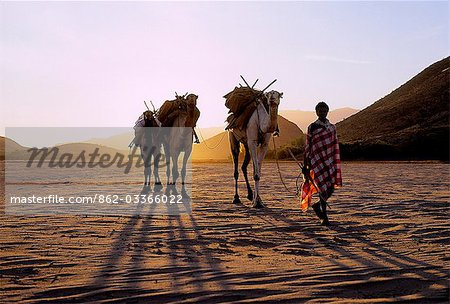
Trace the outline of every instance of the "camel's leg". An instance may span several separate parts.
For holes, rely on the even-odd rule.
[[[148,152],[144,152],[142,155],[142,157],[144,161],[144,185],[146,186],[150,184],[151,176],[151,168],[149,164],[149,162],[147,158],[151,158],[147,155],[145,154]]]
[[[245,155],[243,163],[241,168],[244,175],[245,180],[248,193],[247,197],[251,202],[253,199],[253,192],[249,182],[247,169],[250,161],[250,155],[248,145],[244,144],[245,150]]]
[[[180,152],[173,152],[172,150],[171,154],[172,160],[172,184],[175,185],[177,180],[179,176],[178,167],[178,160]]]
[[[155,148],[156,148],[154,152],[154,171],[155,185],[161,185],[161,181],[159,175],[159,166],[161,155],[161,150],[159,145],[156,145]]]
[[[249,146],[250,154],[252,159],[253,167],[254,179],[255,185],[253,201],[253,207],[256,208],[260,208],[264,207],[262,203],[261,199],[259,195],[259,188],[260,174],[258,158],[257,149],[257,144],[256,140],[250,140],[249,142]]]
[[[166,172],[167,183],[169,186],[170,182],[170,175],[171,169],[170,171],[171,163],[171,158],[169,148],[167,143],[166,143],[163,145],[164,147],[165,158]]]
[[[146,150],[145,145],[141,144],[140,146],[141,156],[142,159],[144,164],[144,186],[147,186],[149,183],[149,171],[147,159],[148,157],[147,152],[148,154],[147,148]]]
[[[257,162],[257,172],[254,176],[258,176],[258,179],[255,178],[255,192],[257,192],[254,202],[254,207],[256,208],[260,208],[264,207],[264,206],[260,197],[259,192],[259,183],[261,178],[262,164],[265,156],[268,150],[268,146],[271,134],[265,134],[265,139],[261,144],[257,157],[256,164]]]
[[[261,144],[260,149],[258,155],[258,162],[259,176],[261,177],[262,164],[265,157],[267,153],[268,149],[269,142],[271,137],[271,134],[266,134],[264,142]]]
[[[148,181],[148,170],[147,166],[145,162],[145,157],[143,154],[142,157],[144,160],[144,186],[146,186]]]
[[[192,128],[193,129],[189,129],[189,131],[186,137],[185,136],[185,140],[182,151],[183,150],[184,151],[182,167],[181,171],[182,185],[184,185],[186,180],[187,166],[188,161],[190,156],[192,152],[192,145],[193,133],[194,129]]]
[[[157,153],[154,157],[154,171],[155,185],[161,185],[161,181],[159,175],[159,164],[161,155],[158,151]]]
[[[235,189],[235,193],[233,201],[234,204],[239,204],[241,203],[238,192],[238,180],[239,174],[238,167],[238,163],[240,148],[240,144],[239,142],[232,132],[229,133],[230,146],[233,159],[234,167],[234,171]]]
[[[183,158],[183,163],[181,171],[182,186],[183,184],[184,186],[186,177],[187,169],[187,162],[188,162],[191,151],[188,149],[185,150]]]
[[[144,185],[146,185],[146,186],[150,184],[151,167],[146,164],[145,163],[144,172],[145,180]]]

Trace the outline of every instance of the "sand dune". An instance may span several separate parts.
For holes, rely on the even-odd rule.
[[[225,303],[299,303],[308,301],[312,303],[370,303],[399,301],[416,303],[448,301],[449,203],[448,165],[436,163],[343,163],[344,185],[330,201],[331,228],[320,227],[311,212],[304,214],[299,211],[298,201],[281,186],[274,162],[265,164],[263,170],[262,193],[267,209],[254,211],[246,200],[240,205],[231,204],[233,193],[232,168],[230,163],[210,164],[194,164],[193,169],[193,214],[180,216],[150,215],[135,217],[89,216],[22,216],[0,215],[0,302],[10,303],[15,301],[61,303],[87,302],[186,303],[210,302]],[[295,190],[293,180],[298,172],[294,163],[281,163],[283,175],[287,180],[291,191]],[[136,194],[142,190],[136,183]],[[245,190],[244,184],[240,183],[240,191]]]

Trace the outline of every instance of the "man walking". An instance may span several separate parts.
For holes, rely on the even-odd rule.
[[[327,118],[329,107],[325,102],[319,102],[315,108],[318,119],[308,127],[307,134],[304,158],[304,164],[303,173],[305,177],[305,182],[303,183],[301,195],[302,197],[301,207],[304,212],[311,206],[321,221],[322,225],[329,226],[329,220],[327,214],[327,201],[334,191],[335,187],[342,186],[340,159],[340,153],[335,124],[331,124]],[[312,204],[312,195],[317,192],[320,200]]]

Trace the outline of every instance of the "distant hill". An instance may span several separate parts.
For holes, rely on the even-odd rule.
[[[127,150],[130,143],[134,138],[134,133],[135,132],[131,131],[125,133],[105,138],[94,138],[86,141],[85,143],[87,143],[104,146],[120,150]]]
[[[342,157],[349,159],[361,158],[370,159],[434,159],[449,160],[449,130],[450,56],[431,65],[403,85],[365,109],[337,124],[338,135],[342,146]]]
[[[198,135],[201,141],[203,137],[203,139],[206,140],[215,136],[218,134],[222,133],[225,128],[225,124],[224,126],[218,127],[200,128],[196,128],[196,130],[199,130]]]
[[[84,143],[69,143],[71,144],[66,144],[54,146],[58,149],[57,161],[64,153],[72,154],[74,159],[84,151],[85,156],[87,161],[90,159],[89,154],[93,153],[98,147],[98,154],[107,154],[111,155],[111,158],[115,156],[117,152],[126,156],[128,155],[128,151],[115,149],[108,147],[99,145]],[[7,145],[6,158],[10,160],[29,160],[32,152],[27,150],[30,148],[21,146],[10,139],[6,138]],[[49,153],[48,160],[51,158],[52,154]],[[42,154],[39,154],[36,159],[40,158]],[[48,147],[49,151],[53,148],[52,147]]]
[[[109,147],[120,150],[124,150],[128,149],[129,143],[133,140],[134,136],[134,132],[130,127],[130,131],[122,134],[112,136],[105,138],[93,138],[84,142],[88,143],[95,144]],[[201,130],[198,132],[197,133],[201,141],[208,139],[220,133],[224,130],[224,127],[212,127],[208,128],[199,128],[201,129],[196,128],[196,130]]]
[[[3,154],[4,154],[6,149],[8,149],[8,152],[19,151],[25,150],[28,149],[28,148],[21,145],[16,142],[15,141],[5,137],[1,136],[0,137],[0,153]]]
[[[285,111],[280,111],[280,115],[293,122],[299,126],[302,131],[306,132],[307,128],[311,123],[317,119],[315,111],[290,110],[283,110]],[[347,107],[341,108],[330,111],[328,115],[328,119],[333,123],[337,123],[350,116],[358,112],[359,110]]]
[[[193,151],[192,160],[223,160],[231,158],[228,134],[225,131],[199,144],[193,146]],[[303,136],[303,133],[296,124],[279,115],[278,117],[278,121],[280,132],[280,137],[275,138],[277,149],[283,146],[291,144],[292,141]],[[271,140],[269,147],[269,149],[273,149],[273,143]]]
[[[117,149],[106,146],[94,144],[84,143],[68,143],[70,144],[66,144],[55,146],[59,149],[59,153],[69,153],[78,154],[85,150],[86,156],[90,153],[94,152],[94,150],[98,148],[99,150],[98,154],[109,154],[113,156],[117,153],[123,154],[123,155],[127,156],[128,154],[128,150],[126,149]]]
[[[24,151],[29,148],[27,148],[22,146],[13,140],[10,139],[2,136],[0,136],[0,158],[1,160],[5,159],[5,156],[6,152],[17,152]]]
[[[228,159],[230,155],[229,140],[227,132],[224,131],[213,137],[201,142],[202,143],[193,145],[192,159],[197,160],[209,160],[207,159],[216,160],[221,160]]]

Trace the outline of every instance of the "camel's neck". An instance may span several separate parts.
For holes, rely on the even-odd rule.
[[[273,106],[275,107],[269,106],[269,123],[268,128],[266,132],[269,133],[273,133],[275,130],[277,125],[278,111],[278,106]]]
[[[278,110],[278,106],[269,106],[269,113],[267,113],[267,112],[262,104],[260,104],[259,108],[260,116],[262,119],[260,121],[260,127],[262,132],[267,133],[272,133],[275,131],[277,124]]]
[[[184,127],[192,127],[194,126],[193,123],[195,111],[195,106],[188,106],[187,109],[187,116],[186,121]]]
[[[187,115],[185,114],[182,114],[178,115],[178,116],[173,123],[173,127],[185,127],[186,125]]]
[[[196,106],[188,106],[188,116],[192,116],[194,115],[195,107]]]

